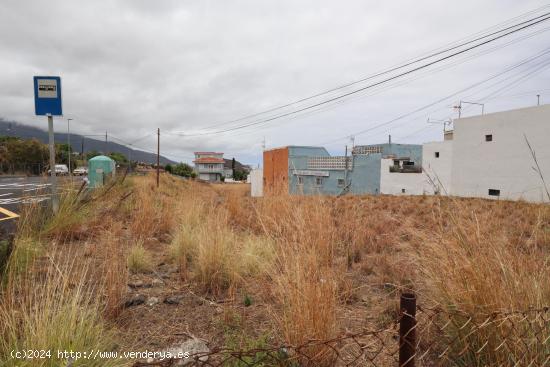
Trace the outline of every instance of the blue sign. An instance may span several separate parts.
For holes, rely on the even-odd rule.
[[[62,116],[61,81],[60,77],[52,76],[35,76],[34,79],[35,112],[36,115],[41,115]]]

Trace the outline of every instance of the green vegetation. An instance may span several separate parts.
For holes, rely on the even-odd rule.
[[[47,146],[35,139],[23,140],[19,138],[13,137],[0,136],[0,174],[3,173],[13,174],[19,172],[23,172],[31,174],[40,174],[45,170],[49,155]]]
[[[193,169],[189,164],[184,163],[180,163],[171,168],[171,173],[178,176],[195,178],[196,174]]]
[[[150,253],[145,249],[141,243],[138,243],[130,248],[127,259],[127,263],[129,271],[133,273],[146,273],[151,271],[153,267]]]

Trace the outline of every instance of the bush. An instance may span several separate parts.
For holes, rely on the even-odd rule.
[[[149,253],[143,246],[140,242],[131,247],[128,254],[127,262],[129,271],[133,273],[144,273],[152,271],[153,267],[151,257]]]

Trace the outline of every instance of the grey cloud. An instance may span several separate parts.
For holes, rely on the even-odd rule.
[[[130,141],[148,133],[152,136],[135,145],[155,149],[155,129],[160,126],[162,132],[179,131],[186,133],[200,132],[207,126],[264,110],[359,78],[545,4],[541,1],[466,0],[459,4],[432,0],[388,2],[351,0],[346,2],[322,1],[160,1],[132,0],[80,2],[72,1],[25,1],[5,0],[0,3],[0,71],[0,116],[43,127],[43,119],[33,116],[32,76],[38,74],[58,74],[62,76],[65,114],[74,118],[74,132],[86,134],[103,133],[106,129],[114,136]],[[373,96],[351,99],[346,102],[269,124],[226,134],[203,137],[183,137],[163,133],[161,147],[175,159],[185,159],[195,150],[219,150],[245,161],[258,162],[264,135],[269,146],[292,144],[318,144],[391,119],[461,88],[547,47],[550,36],[548,32],[512,46]],[[357,143],[373,143],[386,139],[388,133],[414,143],[440,139],[439,127],[427,128],[426,117],[444,117],[452,114],[449,102],[439,108],[358,137]],[[550,82],[550,74],[546,69],[509,92],[542,89]],[[526,98],[490,101],[488,111],[527,105],[533,100]],[[328,146],[334,151],[342,151],[346,140]]]

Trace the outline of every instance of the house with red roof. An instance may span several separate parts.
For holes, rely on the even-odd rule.
[[[217,152],[195,152],[195,160],[193,161],[195,165],[195,171],[197,174],[197,176],[200,180],[212,182],[220,182],[224,174],[224,164],[223,153]]]

